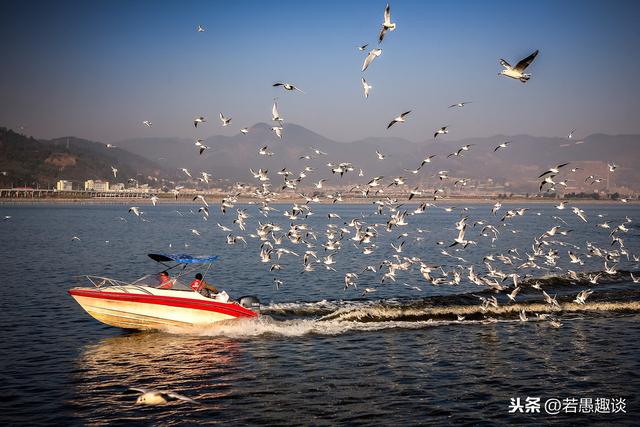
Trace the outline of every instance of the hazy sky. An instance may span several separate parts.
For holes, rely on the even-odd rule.
[[[0,126],[24,127],[27,134],[45,138],[72,135],[107,142],[146,136],[206,137],[215,134],[235,135],[241,127],[271,120],[271,100],[278,95],[280,112],[287,122],[299,124],[333,139],[347,141],[372,136],[396,136],[418,141],[432,137],[435,128],[450,124],[450,138],[524,133],[547,136],[564,136],[574,127],[578,138],[591,133],[640,133],[640,1],[391,1],[392,21],[397,22],[397,30],[388,34],[381,46],[383,52],[364,74],[360,72],[364,56],[355,46],[366,43],[375,48],[386,1],[121,1],[37,2],[12,0],[1,3]],[[501,56],[513,64],[537,48],[541,52],[528,70],[534,77],[526,84],[497,75]],[[291,93],[270,86],[278,80],[296,83],[307,94]],[[387,122],[404,110],[413,110],[406,123],[386,130]],[[368,101],[363,97],[360,79],[363,75],[373,87]],[[206,115],[209,122],[196,131],[191,122],[196,115]],[[222,129],[217,113],[232,117],[232,125]],[[462,109],[446,109],[457,101],[474,101]],[[141,124],[143,119],[154,122],[151,130]],[[205,27],[205,33],[196,33],[198,23]]]

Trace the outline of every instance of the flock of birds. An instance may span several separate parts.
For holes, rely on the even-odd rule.
[[[278,272],[297,264],[301,274],[311,274],[315,271],[337,271],[345,247],[354,248],[365,258],[373,259],[378,252],[393,253],[375,262],[366,262],[357,270],[343,273],[344,290],[355,289],[364,281],[363,296],[376,292],[379,286],[396,282],[399,273],[416,274],[418,286],[403,285],[419,291],[425,286],[456,286],[466,281],[482,289],[504,295],[502,302],[495,296],[477,296],[482,312],[489,312],[503,304],[514,304],[524,286],[538,292],[542,301],[559,311],[562,306],[555,296],[549,295],[533,277],[534,272],[562,274],[577,283],[586,283],[595,286],[603,276],[617,275],[617,266],[623,259],[640,263],[640,257],[630,252],[625,245],[625,234],[630,230],[631,218],[615,224],[562,200],[555,207],[559,212],[569,208],[574,217],[553,216],[554,225],[534,238],[525,249],[511,248],[503,252],[485,254],[482,267],[466,260],[463,254],[466,248],[487,243],[492,249],[502,233],[519,233],[513,223],[533,214],[527,207],[506,209],[499,200],[484,215],[473,218],[469,208],[441,207],[432,202],[445,198],[445,188],[435,188],[432,192],[418,186],[410,188],[405,177],[398,176],[387,182],[383,176],[368,177],[344,194],[340,191],[321,195],[326,179],[320,179],[308,187],[318,190],[308,195],[300,190],[315,169],[307,163],[301,171],[294,172],[284,168],[277,172],[277,181],[266,169],[250,170],[255,181],[252,185],[237,182],[233,192],[221,199],[220,208],[225,216],[231,216],[228,226],[217,222],[217,226],[226,236],[226,244],[251,246],[249,240],[257,242],[255,257],[272,275],[275,289],[286,286]],[[415,218],[434,209],[441,209],[454,217],[449,241],[434,242],[440,256],[450,259],[451,263],[431,263],[424,257],[407,254],[406,241],[426,241],[427,230],[409,227]],[[332,205],[355,193],[371,200],[374,207],[371,215],[344,219],[336,212],[328,212],[326,228],[316,230],[306,221],[314,212],[313,205],[324,201]],[[609,235],[610,244],[607,248],[588,241],[582,249],[566,240],[572,230],[571,220],[587,223]],[[540,192],[552,192],[567,184],[569,175],[580,169],[566,162],[551,167],[538,176]],[[537,50],[513,66],[503,59],[498,62],[505,68],[498,74],[526,83],[532,76],[524,72],[539,54]],[[325,163],[336,181],[351,173],[364,177],[364,171],[349,161]],[[166,403],[170,399],[192,400],[176,394],[142,390],[137,403],[148,404]],[[379,46],[397,27],[387,3],[378,37]],[[253,229],[246,223],[253,214],[248,208],[236,207],[240,197],[256,198],[257,215],[264,216]],[[272,132],[277,139],[283,139],[284,121],[275,98],[272,108]],[[376,47],[368,51],[361,67],[364,73],[382,54],[382,48]],[[302,198],[286,209],[273,207],[283,194],[297,194]],[[604,265],[601,273],[588,273],[576,271],[587,259]],[[207,221],[211,205],[202,194],[193,198],[201,205],[197,211]],[[432,164],[436,156],[427,154],[415,169],[404,169],[413,176]],[[299,159],[308,161],[327,158],[329,154],[314,148]],[[572,303],[584,305],[594,291],[590,289],[580,289]],[[278,82],[272,85],[288,92],[306,93],[291,82]],[[456,148],[448,157],[461,158],[473,150],[473,144]],[[409,109],[388,122],[387,129],[405,122],[410,114]],[[537,318],[548,320],[552,326],[562,326],[556,317],[541,313]],[[143,221],[146,217],[140,207],[132,206],[128,211]],[[365,99],[369,97],[372,87],[362,76],[361,82]],[[384,191],[391,187],[404,193],[404,197],[390,197]],[[233,119],[220,112],[220,126],[230,126]],[[449,134],[448,125],[435,130],[434,139]],[[273,156],[274,152],[266,145],[258,150],[258,156]],[[194,143],[199,155],[208,149],[201,138]],[[450,180],[448,171],[442,170],[436,174],[440,183]],[[206,116],[196,116],[193,120],[195,129],[207,122]],[[510,148],[511,141],[504,141],[494,148],[493,153]],[[383,234],[393,241],[384,250],[379,242]],[[197,180],[207,183],[212,174],[203,171]],[[454,187],[468,185],[468,178],[455,179]],[[463,108],[472,101],[452,103],[448,108]],[[518,315],[522,322],[530,319],[523,308]],[[594,185],[603,179],[592,174],[588,179]],[[378,149],[376,156],[382,162],[387,156]],[[182,171],[190,180],[194,175],[185,167]],[[561,268],[561,262],[566,262],[575,268]],[[190,232],[197,237],[202,233],[193,228]],[[356,47],[364,53],[369,44]],[[151,199],[154,206],[160,200],[154,195]],[[609,163],[609,171],[614,172],[617,166]],[[280,224],[277,217],[286,218],[286,224]],[[145,120],[143,126],[152,127],[152,122]],[[631,279],[637,284],[640,279],[632,274]],[[245,135],[250,130],[245,127],[239,131]],[[419,203],[408,205],[417,196]],[[204,28],[198,25],[197,32],[205,32]],[[112,167],[113,176],[117,176],[117,168]],[[566,137],[571,140],[575,129]],[[178,195],[180,187],[172,190]]]
[[[346,194],[359,193],[363,198],[372,198],[379,221],[368,222],[362,217],[339,223],[342,219],[336,212],[327,214],[329,222],[325,230],[315,230],[303,221],[313,214],[312,204],[322,202],[320,194],[298,193],[305,203],[295,203],[281,214],[290,222],[288,227],[273,221],[259,222],[255,231],[249,234],[245,222],[250,215],[246,208],[237,208],[232,222],[237,231],[218,223],[218,227],[227,234],[227,245],[247,244],[247,238],[259,240],[259,261],[269,265],[268,271],[276,273],[286,267],[281,261],[289,257],[302,259],[301,272],[308,273],[321,269],[336,271],[338,255],[344,244],[350,242],[367,257],[378,250],[376,239],[382,230],[389,233],[399,232],[398,239],[414,238],[420,242],[424,230],[418,229],[415,236],[401,230],[410,223],[412,217],[440,207],[424,200],[414,209],[406,208],[405,203],[417,196],[428,196],[436,201],[445,197],[443,188],[435,188],[431,195],[418,186],[410,189],[404,176],[395,177],[385,186],[383,176],[374,176],[365,183],[353,186]],[[381,261],[378,266],[368,265],[361,271],[346,272],[344,276],[344,288],[356,288],[361,275],[366,272],[378,274],[381,284],[395,281],[397,272],[416,270],[427,285],[460,285],[465,275],[472,284],[506,294],[512,303],[529,275],[517,273],[521,270],[557,270],[562,251],[557,248],[571,245],[558,239],[572,231],[566,220],[558,216],[553,217],[562,225],[555,225],[534,239],[528,252],[522,254],[514,247],[505,254],[489,254],[484,257],[486,274],[482,274],[456,253],[487,238],[493,244],[500,237],[501,227],[506,227],[514,220],[527,214],[528,208],[506,210],[496,225],[485,219],[476,219],[472,224],[476,237],[469,237],[469,215],[466,209],[442,208],[447,212],[460,211],[460,216],[453,226],[455,233],[449,242],[436,242],[443,247],[441,254],[459,262],[449,272],[440,265],[433,265],[418,257],[403,256],[404,240],[391,245],[394,255]],[[297,174],[285,168],[277,172],[282,181],[274,183],[267,170],[249,170],[256,181],[254,185],[236,184],[235,191],[221,200],[220,207],[224,215],[234,209],[239,197],[250,196],[259,200],[258,213],[269,219],[279,210],[271,206],[285,191],[296,192],[314,168],[306,164]],[[583,255],[570,250],[565,253],[571,264],[584,265],[583,258],[601,257],[603,261],[605,274],[616,274],[615,264],[623,257],[639,260],[626,249],[623,238],[631,221],[628,217],[624,223],[612,225],[605,221],[595,226],[610,230],[612,249],[600,248],[589,242]],[[581,168],[566,168],[571,164],[566,162],[551,167],[538,176],[540,191],[554,192],[558,186],[567,186],[567,174],[574,173]],[[499,61],[504,68],[499,74],[526,83],[532,76],[524,72],[539,54],[537,50],[513,66],[503,59]],[[398,28],[391,18],[391,10],[387,3],[377,43],[382,43],[388,33]],[[357,171],[352,162],[326,163],[332,174],[338,177]],[[275,99],[272,108],[273,133],[280,140],[283,135],[283,119]],[[362,66],[363,73],[382,53],[382,48],[376,47],[368,52]],[[385,187],[406,188],[406,200],[385,196]],[[198,210],[205,220],[209,217],[209,204],[203,195],[196,195],[193,200],[203,204]],[[278,82],[272,85],[290,92],[305,93],[293,83]],[[462,157],[473,149],[473,143],[458,148],[446,157]],[[301,156],[300,160],[313,160],[329,155],[312,147],[308,155]],[[404,170],[417,175],[423,167],[432,163],[435,155],[427,155],[415,169]],[[389,122],[387,129],[406,121],[411,110],[402,113]],[[570,210],[581,222],[587,222],[587,212],[574,205]],[[343,192],[337,191],[325,196],[333,204],[343,202]],[[588,289],[580,292],[574,302],[584,304],[592,291]],[[497,307],[497,300],[484,298],[480,300],[483,308]],[[548,303],[558,307],[557,301],[541,289],[541,297]],[[267,145],[258,150],[258,156],[274,156]],[[442,182],[449,180],[448,170],[437,171],[437,177]],[[435,130],[434,138],[448,134],[448,125]],[[495,266],[495,261],[516,269],[505,273]],[[219,113],[221,126],[230,126],[231,118]],[[205,116],[197,116],[193,122],[195,128],[207,122]],[[494,148],[493,152],[509,148],[511,141],[505,141]],[[502,204],[497,201],[490,211],[496,218]],[[326,179],[321,179],[312,184],[316,190],[322,190]],[[368,97],[371,87],[362,77],[364,96]],[[129,211],[140,218],[143,213],[139,207],[131,207]],[[207,147],[198,138],[195,144],[201,154]],[[454,103],[447,108],[462,108],[472,101]],[[454,183],[454,187],[466,185],[469,179],[459,178]],[[281,279],[273,277],[276,290],[285,285]],[[569,277],[579,280],[579,273],[568,269]],[[382,162],[387,156],[378,149],[375,155]],[[589,283],[596,284],[600,275],[588,276]],[[565,210],[568,202],[562,200],[555,208]],[[286,241],[302,249],[294,250],[283,246]],[[377,291],[375,287],[365,287],[363,295]],[[200,181],[207,182],[211,174],[203,172]],[[194,178],[188,169],[182,168],[187,178]],[[602,179],[591,174],[592,185]],[[197,229],[191,229],[192,235],[202,235]],[[609,164],[610,173],[616,169],[616,164]],[[357,47],[359,51],[365,51],[368,44]],[[566,138],[573,139],[574,128]],[[159,199],[154,195],[152,201],[154,206]],[[359,169],[358,176],[364,177],[363,169]],[[504,284],[509,279],[513,286]]]

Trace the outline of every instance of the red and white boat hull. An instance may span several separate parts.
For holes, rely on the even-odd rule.
[[[205,297],[196,292],[177,290],[164,290],[143,286],[118,286],[98,289],[94,288],[74,288],[69,290],[69,294],[94,318],[108,325],[127,329],[152,330],[176,328],[185,328],[203,325],[209,325],[216,322],[240,318],[248,318],[257,317],[258,313],[231,301],[223,302]]]

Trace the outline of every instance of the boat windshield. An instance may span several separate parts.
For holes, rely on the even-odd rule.
[[[151,287],[155,288],[159,288],[160,282],[157,274],[149,274],[151,275],[146,275],[135,281],[132,284]],[[175,278],[171,278],[172,285],[170,289],[175,290],[185,290],[192,291],[189,285],[183,282],[180,277]]]
[[[186,254],[147,254],[150,258],[162,265],[164,269],[155,273],[149,274],[142,277],[130,284],[159,288],[162,284],[161,273],[167,272],[173,285],[169,288],[162,288],[166,289],[192,291],[190,285],[194,278],[199,273],[206,279],[211,268],[213,262],[217,260],[218,256],[194,256]]]

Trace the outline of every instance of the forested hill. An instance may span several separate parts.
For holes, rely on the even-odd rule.
[[[100,179],[112,182],[125,182],[130,178],[134,178],[140,183],[152,183],[155,178],[170,175],[161,166],[141,156],[116,147],[108,148],[105,144],[73,137],[66,137],[50,140],[38,140],[0,126],[0,186],[4,188],[12,186],[54,186],[56,181],[61,179],[79,182],[89,179]],[[112,172],[112,166],[118,170],[116,178]]]

